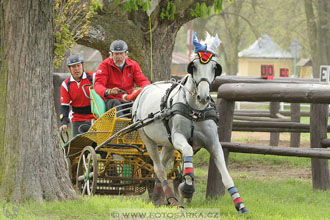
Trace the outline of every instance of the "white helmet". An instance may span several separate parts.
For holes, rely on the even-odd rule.
[[[125,52],[128,50],[128,47],[125,41],[121,40],[116,40],[112,42],[110,46],[110,51],[114,53],[118,53]]]

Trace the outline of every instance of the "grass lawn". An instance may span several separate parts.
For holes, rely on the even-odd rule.
[[[330,191],[313,191],[310,177],[301,178],[301,177],[282,175],[282,173],[289,169],[294,174],[295,170],[300,169],[310,169],[310,159],[306,158],[300,158],[276,156],[252,155],[236,153],[230,153],[229,170],[238,189],[246,205],[252,213],[245,215],[238,215],[235,209],[232,201],[228,193],[224,196],[217,199],[206,199],[205,196],[207,175],[207,162],[209,157],[207,151],[201,150],[194,158],[196,181],[196,192],[191,203],[185,205],[186,212],[197,210],[206,210],[210,209],[220,212],[220,219],[247,219],[266,220],[299,219],[303,220],[308,219],[329,219]],[[169,213],[178,212],[177,208],[160,207],[156,207],[150,202],[146,193],[141,196],[99,196],[87,197],[73,201],[51,202],[38,203],[34,202],[26,202],[16,207],[18,211],[16,216],[14,214],[12,219],[62,219],[119,219],[117,218],[112,218],[110,214],[121,209],[129,210],[133,212],[137,210],[144,212],[161,212]],[[0,219],[9,219],[4,215],[7,213],[12,213],[15,204],[1,200],[1,204]],[[251,172],[251,166],[253,171],[265,167],[265,172],[259,175]],[[279,173],[268,172],[268,168],[272,168]]]
[[[311,171],[311,163],[309,158],[301,158],[280,156],[252,154],[230,153],[229,164],[229,171],[241,196],[251,213],[239,216],[228,193],[217,199],[209,199],[205,198],[208,170],[209,154],[204,150],[200,150],[194,158],[196,191],[191,203],[185,205],[185,213],[198,210],[205,211],[210,210],[220,213],[220,217],[211,219],[231,220],[242,219],[265,220],[282,220],[286,219],[299,220],[317,220],[330,219],[330,191],[316,191],[312,190]],[[124,218],[114,218],[113,214],[124,209],[132,213],[139,211],[147,213],[154,212],[163,212],[167,213],[168,218],[157,217],[151,219],[176,219],[171,214],[179,212],[177,208],[163,207],[155,207],[149,200],[146,192],[140,196],[98,196],[86,197],[71,201],[56,201],[39,203],[28,201],[21,204],[16,204],[9,201],[0,200],[0,219],[30,220],[37,219],[56,219],[60,220],[83,219],[126,219]],[[251,135],[247,137],[236,137],[235,142],[257,142],[261,140]],[[309,142],[309,134],[302,134],[301,142]],[[300,123],[309,123],[309,117],[303,117]],[[283,142],[290,142],[289,138],[280,136]],[[185,219],[206,219],[189,217]],[[148,219],[146,218],[125,218],[129,219]]]

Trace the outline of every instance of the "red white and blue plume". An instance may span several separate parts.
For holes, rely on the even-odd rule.
[[[207,45],[206,47],[206,45],[202,45],[198,40],[196,32],[195,32],[193,36],[193,43],[195,50],[193,51],[197,52],[200,51],[204,50],[202,51],[206,50]]]
[[[218,36],[218,34],[217,33],[215,37],[211,37],[209,33],[207,31],[206,35],[207,34],[206,38],[204,42],[199,42],[197,36],[196,31],[193,36],[193,43],[195,50],[194,50],[196,53],[200,51],[208,51],[214,54],[215,54],[217,49],[221,42]]]

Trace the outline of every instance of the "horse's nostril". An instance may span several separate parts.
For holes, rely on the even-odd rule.
[[[207,99],[208,102],[210,99],[209,95],[206,99]]]
[[[197,95],[197,100],[200,100],[200,95]]]

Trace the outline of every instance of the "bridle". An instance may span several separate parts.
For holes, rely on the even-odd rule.
[[[213,83],[217,75],[218,74],[215,74],[212,81],[210,83],[209,79],[208,79],[204,77],[202,78],[198,81],[196,81],[193,74],[190,75],[192,75],[192,79],[194,84],[196,88],[198,87],[200,83],[204,81],[208,83],[210,88],[211,88],[211,84]],[[216,65],[219,65],[216,61],[212,60],[211,61],[216,63]],[[192,62],[192,63],[196,60],[198,60],[196,57]]]
[[[189,63],[187,68],[187,72],[191,74],[195,85],[196,87],[197,88],[199,84],[203,81],[206,81],[209,85],[210,88],[213,81],[214,81],[216,77],[221,75],[222,71],[222,68],[220,64],[212,58],[216,56],[215,55],[214,53],[206,50],[202,50],[197,52],[198,58],[197,57],[194,59]],[[194,74],[195,64],[196,60],[199,60],[200,64],[204,65],[209,63],[210,62],[215,62],[215,75],[211,83],[207,78],[202,78],[197,82],[194,78]]]

